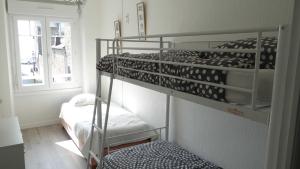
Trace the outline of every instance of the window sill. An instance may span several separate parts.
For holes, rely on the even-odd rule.
[[[16,91],[14,92],[14,96],[26,96],[41,95],[54,94],[59,93],[76,92],[82,92],[82,87],[74,87],[72,88],[67,88],[51,89],[39,90],[23,91]]]

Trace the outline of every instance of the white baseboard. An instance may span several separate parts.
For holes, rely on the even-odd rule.
[[[20,124],[21,129],[26,129],[39,127],[51,125],[57,124],[59,123],[59,119],[54,119],[52,120],[42,121],[30,123],[24,124]]]

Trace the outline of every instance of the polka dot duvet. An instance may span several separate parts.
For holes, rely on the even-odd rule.
[[[194,80],[199,80],[212,83],[232,85],[233,78],[228,78],[228,76],[232,74],[228,71],[177,65],[166,63],[161,65],[161,71],[163,74],[170,75],[170,77],[162,76],[160,85],[174,90],[191,94],[223,102],[236,102],[240,100],[246,103],[250,97],[242,96],[236,93],[233,95],[229,95],[229,91],[223,88],[175,78],[173,77],[179,77]],[[172,50],[167,52],[162,52],[161,60],[165,61],[183,63],[188,63],[206,65],[228,67],[254,69],[255,59],[255,53],[244,53],[222,52],[207,52],[183,50]],[[159,60],[159,53],[149,53],[137,54],[124,53],[120,54],[116,63],[118,63],[118,72],[115,66],[114,73],[129,78],[134,79],[153,84],[159,85],[160,76],[154,73],[159,73],[159,63],[149,61],[155,61]],[[261,46],[262,50],[261,54],[260,65],[261,70],[273,70],[275,67],[277,39],[273,37],[264,37],[261,41]],[[217,48],[231,49],[256,49],[256,38],[249,38],[247,39],[239,40],[225,43],[221,45],[217,46]],[[97,70],[112,73],[113,71],[113,55],[108,55],[100,59],[101,60],[97,64]],[[247,85],[252,84],[252,78],[243,78],[250,81],[234,80],[234,85],[238,87],[252,87]],[[266,73],[271,75],[266,78],[261,79],[271,79],[267,81],[262,81],[265,85],[269,83],[272,85],[273,79],[272,73]],[[127,58],[136,58],[140,60],[130,60]],[[141,72],[137,70],[147,71],[153,73]],[[245,84],[247,86],[239,85],[240,82]],[[249,75],[242,75],[243,77],[247,77]],[[267,100],[271,97],[269,93]],[[267,90],[262,90],[260,91],[264,92]],[[273,87],[266,87],[271,89]]]
[[[126,148],[108,155],[104,159],[104,163],[105,169],[223,169],[189,152],[177,145],[166,141],[159,140],[154,142],[139,145],[134,147]]]

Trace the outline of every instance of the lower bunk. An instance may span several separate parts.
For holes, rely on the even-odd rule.
[[[123,149],[116,152],[110,154],[104,157],[104,169],[223,169],[210,162],[205,160],[194,154],[187,151],[176,144],[172,143],[162,140],[158,140],[153,142],[142,144],[135,146]]]
[[[152,131],[152,127],[145,122],[132,112],[129,111],[114,103],[111,103],[110,110],[111,110],[110,117],[110,122],[108,127],[109,135],[110,139],[106,140],[109,141],[104,150],[104,156],[110,153],[118,150],[124,148],[149,142],[158,139],[158,134],[154,131]],[[91,137],[90,129],[92,124],[91,125],[91,121],[93,114],[95,95],[91,94],[82,94],[75,96],[68,102],[62,104],[60,115],[60,120],[62,125],[65,129],[68,134],[86,159],[88,156]],[[97,140],[99,137],[98,132],[94,131],[93,144],[92,149],[94,152],[98,152],[100,146],[97,144]],[[96,168],[96,164],[95,160],[91,159],[91,168]],[[102,106],[102,111],[106,110],[107,105],[103,103]],[[128,133],[135,133],[133,134],[126,134]],[[100,133],[100,137],[103,135]],[[147,130],[148,132],[143,132]],[[125,135],[121,137],[120,135]]]

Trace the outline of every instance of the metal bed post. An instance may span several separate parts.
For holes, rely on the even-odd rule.
[[[102,128],[102,103],[101,99],[100,100],[96,99],[98,101],[97,106],[97,125],[101,130]],[[99,88],[98,94],[96,95],[97,97],[101,98],[102,94],[101,91],[101,81],[102,83],[101,77],[101,73],[97,71],[98,77],[98,83],[97,85]],[[102,41],[101,40],[96,42],[99,44],[96,44],[96,45],[98,49],[96,52],[97,52],[97,63],[98,63],[101,57],[101,43]],[[101,136],[98,132],[98,137],[99,141],[101,138]],[[97,153],[100,153],[100,149],[99,152]]]
[[[158,38],[161,39],[158,41],[160,41],[159,45],[160,43],[160,48],[159,52],[160,50],[159,57],[159,62],[160,60],[159,65],[159,72],[161,75],[162,71],[162,62],[161,64],[162,59],[163,47],[163,37],[162,36]],[[162,79],[160,75],[159,77],[159,83],[160,87],[162,83]]]
[[[110,82],[108,98],[107,102],[105,118],[103,130],[102,129],[103,133],[101,140],[100,147],[99,162],[98,167],[101,169],[103,168],[103,153],[106,140],[107,129],[108,123],[109,114],[111,99],[113,84],[114,75],[115,69],[114,71],[115,63],[115,44],[116,40],[114,40],[113,43],[113,58],[114,56],[113,63],[113,73],[111,73],[110,78]]]
[[[166,96],[166,112],[165,127],[166,127],[165,130],[165,138],[168,142],[169,140],[169,122],[170,106],[170,96],[168,93]],[[163,45],[163,38],[161,35],[160,40],[160,48],[159,61],[160,59],[159,66],[159,73],[162,74],[162,55],[164,46]],[[159,77],[159,84],[161,87],[162,83],[162,79],[160,75]],[[171,48],[171,44],[169,41],[168,46],[168,48]],[[161,136],[161,131],[160,134]]]
[[[103,134],[101,140],[100,147],[100,151],[99,158],[100,156],[99,163],[98,165],[100,165],[99,168],[102,169],[103,167],[103,153],[106,140],[107,129],[109,113],[111,98],[112,89],[113,85],[113,75],[111,75],[110,80],[109,92],[107,104],[106,110],[105,121],[104,121]]]
[[[107,52],[106,52],[108,56],[109,54],[109,48],[110,50],[109,40],[105,41],[107,42]]]
[[[122,50],[118,48],[120,48],[120,44],[118,44],[122,42],[117,39],[116,40],[117,52],[117,56],[119,56],[120,52],[119,50]],[[119,70],[118,67],[118,58],[116,57],[114,57],[115,62],[116,64],[115,63],[116,68],[116,72],[117,76],[119,71],[117,70]]]
[[[166,120],[165,124],[166,123],[165,134],[165,138],[168,142],[169,140],[169,127],[170,121],[169,123],[170,117],[169,119],[170,115],[170,96],[168,93],[166,96],[166,119],[164,120]]]
[[[274,168],[274,161],[276,161],[278,156],[277,157],[279,149],[275,149],[272,147],[277,147],[279,143],[278,138],[280,137],[278,131],[280,129],[281,124],[282,126],[282,122],[281,118],[283,117],[281,110],[282,112],[282,106],[279,102],[277,98],[281,96],[281,92],[280,88],[282,88],[281,82],[278,80],[282,79],[279,77],[283,74],[282,71],[286,68],[284,64],[277,64],[279,63],[283,63],[285,58],[284,56],[283,58],[285,44],[287,37],[288,28],[282,25],[279,25],[277,38],[278,40],[276,58],[276,65],[274,77],[274,82],[272,96],[271,110],[269,116],[269,122],[268,127],[269,125],[267,136],[267,140],[265,158],[265,162],[264,169],[267,169]],[[276,157],[271,154],[277,154]]]
[[[90,132],[91,133],[88,157],[87,160],[87,169],[89,169],[91,154],[92,153],[90,150],[92,149],[93,141],[94,132],[95,124],[96,112],[98,115],[97,124],[101,126],[102,126],[102,107],[101,109],[102,104],[101,100],[98,100],[98,96],[101,96],[101,73],[98,72],[97,75],[97,80],[96,95],[94,104],[95,104],[93,112],[92,125]],[[101,56],[101,40],[97,40],[96,43],[96,50],[97,62],[98,62]],[[93,156],[95,157],[97,156],[93,153]],[[100,113],[100,118],[99,116]]]
[[[112,50],[113,54],[113,60],[112,58],[113,62],[112,66],[113,66],[112,70],[112,74],[116,73],[115,72],[115,57],[116,59],[115,55],[116,51],[115,53],[116,48],[115,44],[116,40],[114,39],[112,44],[112,48],[113,52]]]
[[[254,111],[256,108],[256,102],[258,86],[258,80],[259,82],[258,76],[260,75],[258,75],[260,67],[260,63],[261,49],[261,40],[262,32],[258,32],[257,35],[257,45],[256,49],[257,51],[255,57],[255,69],[253,78],[252,91],[251,106]]]

